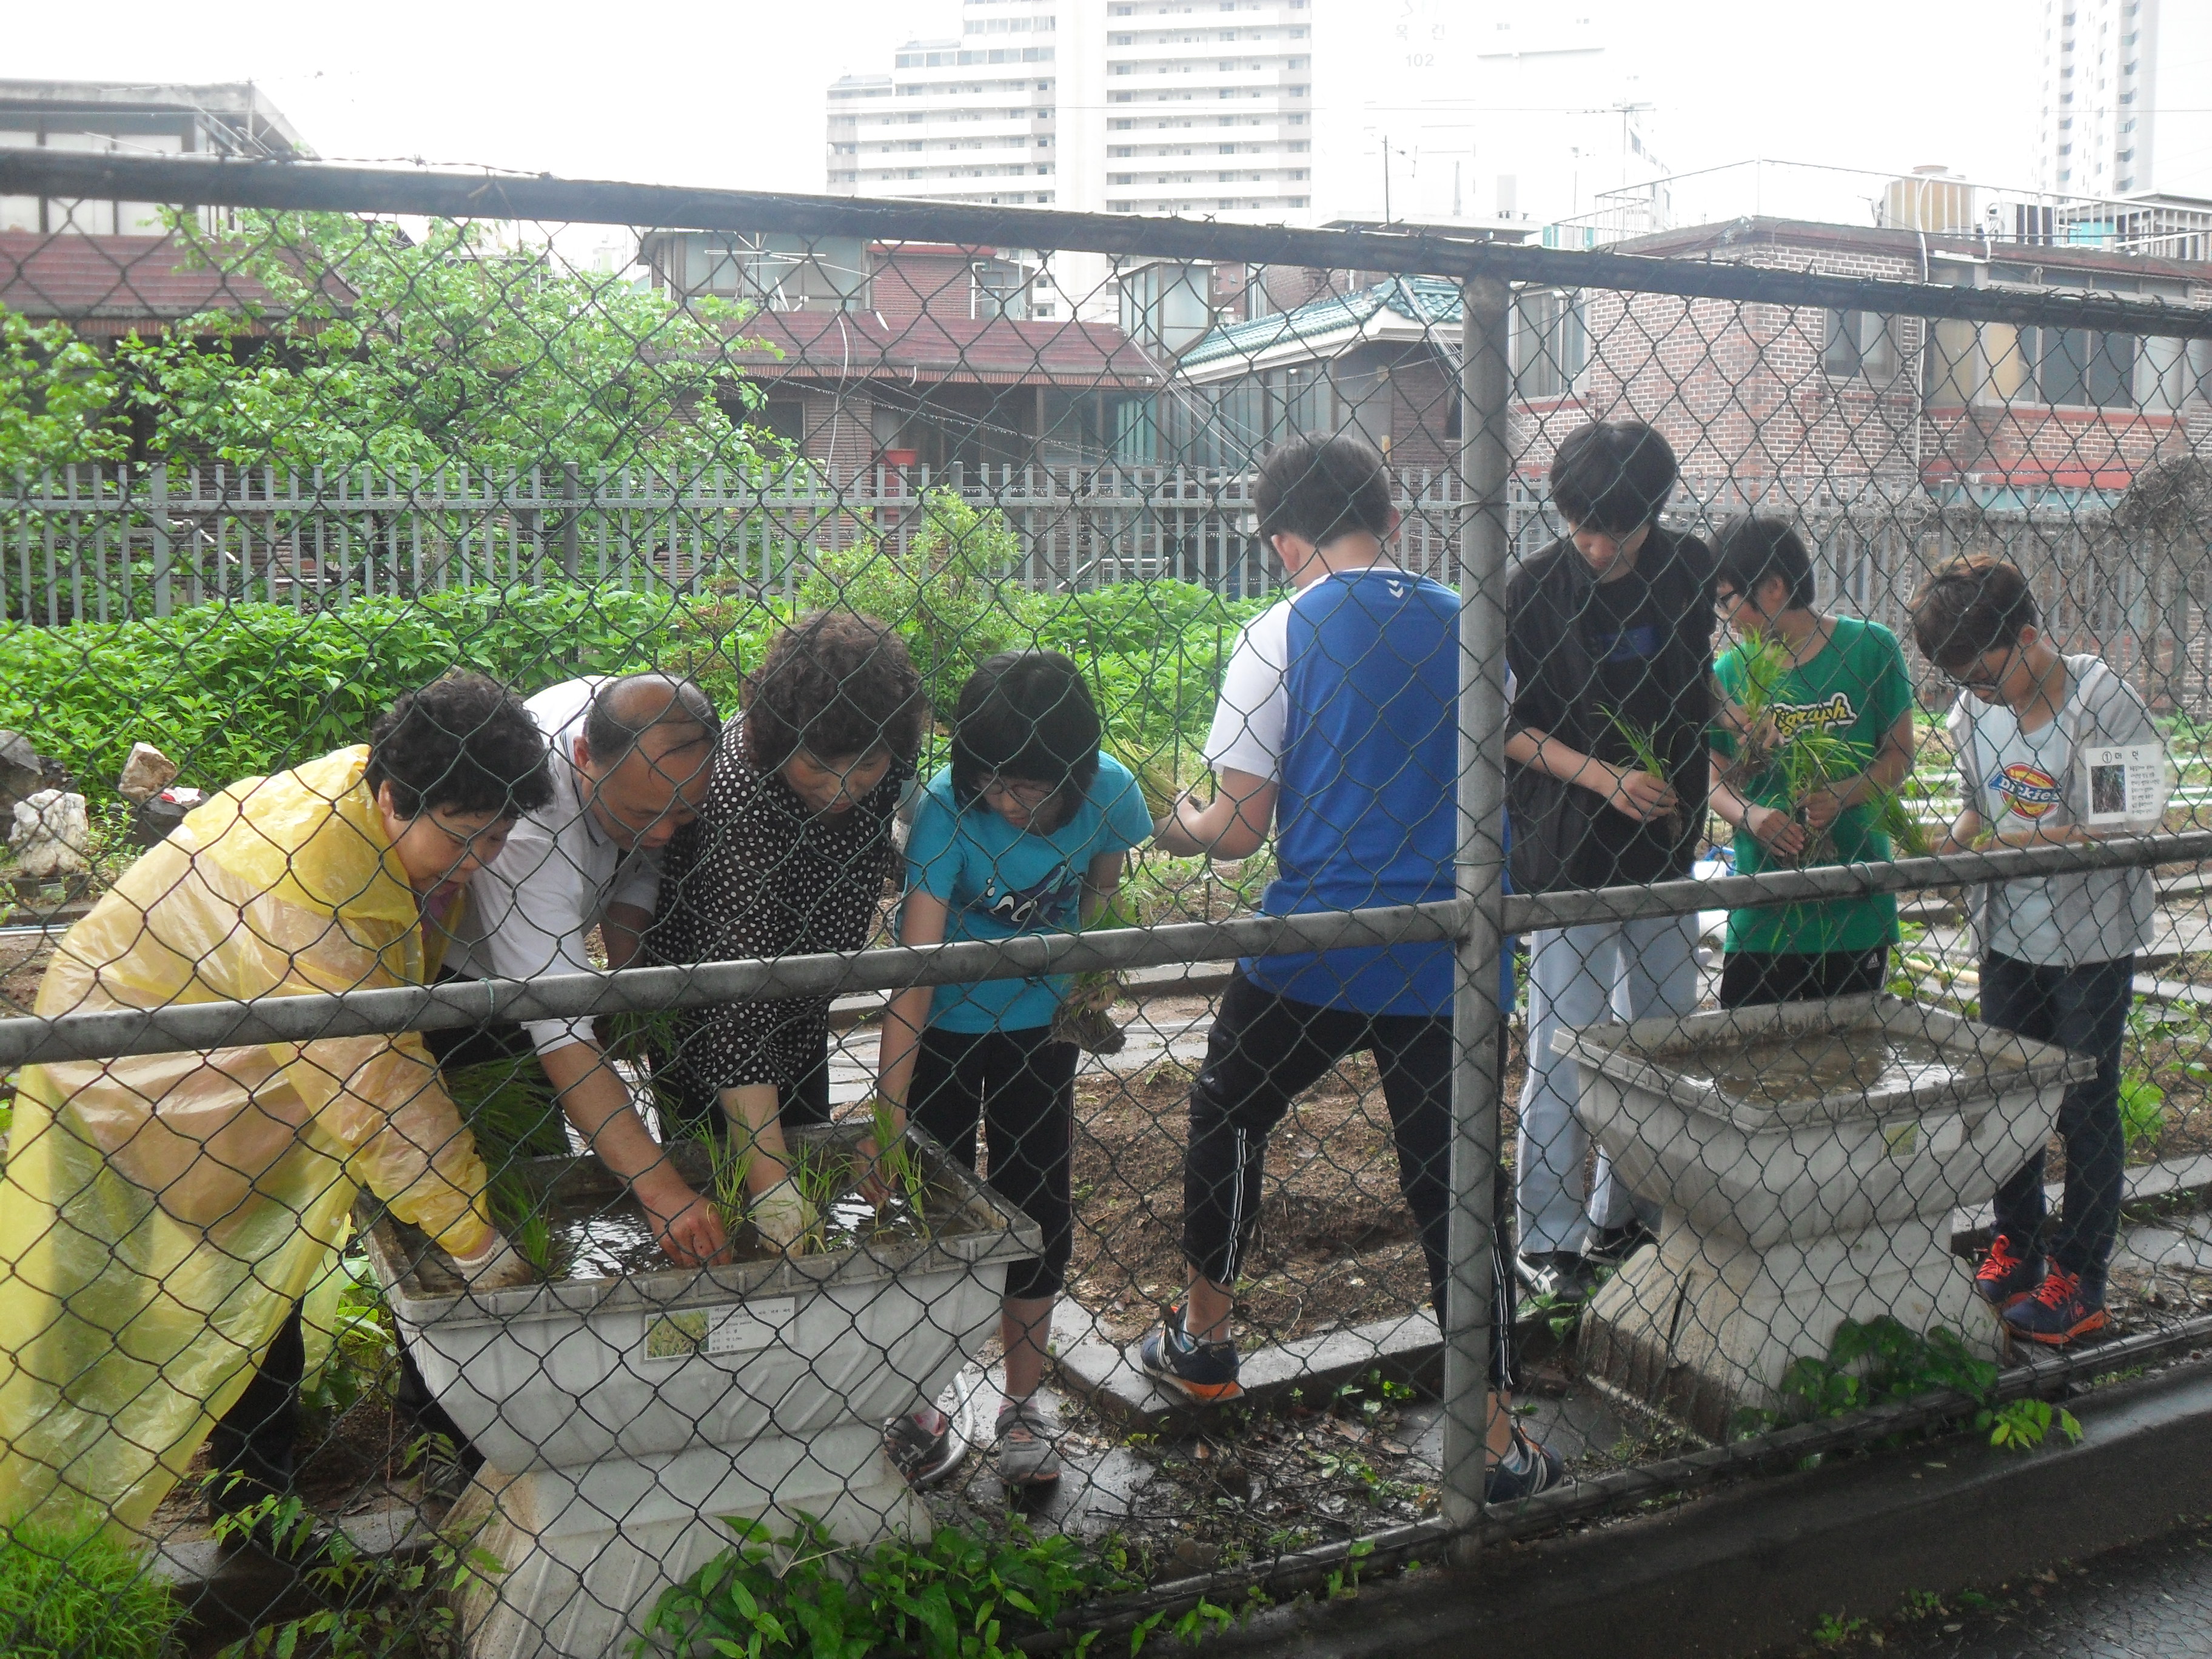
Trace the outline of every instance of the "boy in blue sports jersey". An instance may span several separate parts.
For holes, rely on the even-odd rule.
[[[1279,873],[1262,900],[1267,915],[1433,902],[1452,896],[1457,846],[1459,597],[1397,567],[1384,547],[1398,524],[1382,458],[1364,442],[1341,436],[1291,440],[1261,463],[1255,493],[1261,529],[1297,592],[1245,627],[1231,655],[1206,752],[1218,786],[1210,805],[1187,798],[1154,828],[1157,844],[1171,854],[1240,858],[1257,851],[1273,829]],[[1401,1188],[1417,1224],[1437,1306],[1444,1304],[1448,1229],[1454,947],[1438,942],[1288,955],[1244,961],[1224,996],[1191,1097],[1182,1248],[1192,1270],[1187,1298],[1139,1344],[1139,1365],[1192,1400],[1213,1403],[1239,1395],[1238,1361],[1229,1328],[1235,1285],[1257,1220],[1267,1137],[1296,1097],[1351,1052],[1373,1053],[1394,1127]],[[1498,1245],[1487,1501],[1510,1501],[1547,1489],[1562,1476],[1559,1457],[1522,1437],[1510,1413],[1511,1281]]]

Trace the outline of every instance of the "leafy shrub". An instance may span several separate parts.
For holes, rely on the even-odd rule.
[[[0,1651],[15,1659],[155,1659],[168,1651],[178,1612],[166,1588],[152,1577],[147,1561],[92,1523],[69,1529],[28,1522],[0,1529]]]
[[[514,592],[459,588],[410,599],[369,599],[332,611],[302,613],[265,603],[194,607],[166,618],[48,629],[16,625],[5,632],[11,672],[0,681],[0,725],[22,732],[86,787],[108,787],[135,740],[154,741],[180,764],[180,782],[211,789],[364,739],[375,716],[398,696],[455,668],[476,669],[532,691],[573,674],[650,665],[667,644],[677,602],[665,596],[572,586]]]
[[[379,598],[318,613],[247,603],[191,607],[167,618],[51,628],[0,624],[11,672],[0,678],[0,726],[21,731],[94,794],[111,785],[134,740],[153,741],[180,764],[179,782],[212,790],[365,738],[370,723],[396,696],[456,667],[479,670],[531,692],[575,674],[662,667],[694,675],[728,714],[737,709],[743,678],[791,614],[783,604],[732,595],[702,600],[574,583],[535,589],[457,588],[409,599]],[[974,664],[994,649],[1038,646],[1066,651],[1088,675],[1117,746],[1168,771],[1201,744],[1235,630],[1265,602],[1225,603],[1205,589],[1172,580],[1135,583],[1074,595],[1040,595],[981,573],[1002,568],[1012,540],[1003,526],[951,496],[935,501],[939,529],[916,532],[915,557],[897,564],[866,552],[809,584],[805,603],[839,601],[900,623],[915,647],[934,706],[947,713]]]
[[[987,1540],[957,1527],[939,1528],[924,1545],[894,1537],[864,1551],[841,1545],[810,1516],[788,1537],[778,1538],[760,1521],[727,1519],[739,1542],[661,1595],[632,1650],[634,1656],[707,1652],[769,1659],[893,1652],[918,1653],[933,1659],[1010,1659],[1015,1650],[1003,1643],[1006,1619],[1046,1626],[1073,1603],[1118,1586],[1076,1540],[1060,1534],[1039,1539],[1017,1522],[1004,1541]],[[1094,1637],[1086,1632],[1073,1651],[1086,1652]]]

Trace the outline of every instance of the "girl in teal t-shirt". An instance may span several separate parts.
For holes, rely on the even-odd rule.
[[[1750,518],[1732,521],[1717,540],[1716,602],[1739,641],[1763,634],[1786,653],[1787,667],[1767,690],[1762,739],[1778,746],[1808,732],[1825,732],[1848,745],[1860,768],[1793,800],[1780,766],[1769,763],[1745,777],[1738,769],[1739,735],[1721,723],[1713,729],[1711,811],[1733,826],[1737,872],[1796,866],[1812,848],[1818,862],[1887,861],[1893,853],[1873,799],[1899,786],[1910,771],[1914,746],[1913,694],[1895,635],[1879,623],[1822,614],[1814,609],[1810,558],[1794,529],[1778,519]],[[1881,989],[1886,977],[1887,948],[1899,939],[1895,896],[1875,894],[1831,901],[1785,902],[1731,910],[1719,1000],[1723,1006],[1825,998]],[[1729,702],[1741,708],[1750,688],[1743,646],[1722,653],[1715,674]]]
[[[963,688],[952,721],[951,763],[923,789],[909,836],[901,941],[911,945],[1074,931],[1102,908],[1121,882],[1125,853],[1150,839],[1152,818],[1129,770],[1100,750],[1102,724],[1077,665],[1057,652],[1006,653],[982,662]],[[1036,1485],[1060,1478],[1048,1425],[1036,1401],[1053,1309],[1072,1250],[1071,1168],[1075,1044],[1052,1037],[1066,975],[912,988],[894,1000],[884,1019],[879,1091],[902,1122],[907,1114],[973,1169],[980,1124],[988,1145],[992,1188],[1041,1227],[1042,1255],[1009,1267],[1001,1318],[1007,1381],[997,1427],[1001,1479],[1010,1485]],[[922,1478],[949,1466],[947,1427],[933,1408],[894,1426],[895,1453]]]

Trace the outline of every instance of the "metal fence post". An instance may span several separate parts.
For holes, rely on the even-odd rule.
[[[173,610],[172,573],[172,544],[167,509],[169,464],[165,460],[155,463],[149,470],[149,517],[151,538],[154,612],[156,617],[169,617]],[[128,532],[129,515],[126,498],[118,516],[125,530],[119,540],[126,550],[123,561],[125,583],[129,582]]]
[[[560,538],[561,560],[564,578],[572,583],[578,579],[580,565],[580,535],[578,504],[580,497],[580,462],[569,461],[562,464],[562,495],[564,505]]]
[[[1455,1065],[1452,1103],[1450,1276],[1443,1325],[1444,1452],[1442,1491],[1446,1519],[1469,1529],[1481,1515],[1486,1473],[1489,1355],[1493,1311],[1494,1178],[1500,1152],[1498,968],[1503,920],[1504,613],[1510,450],[1509,284],[1497,278],[1476,276],[1462,284],[1461,457],[1467,511],[1458,541],[1462,646],[1458,797],[1460,837],[1456,883],[1459,896],[1472,902],[1467,929],[1458,945],[1455,1005]],[[1455,1557],[1472,1554],[1479,1541],[1470,1529],[1455,1541]]]

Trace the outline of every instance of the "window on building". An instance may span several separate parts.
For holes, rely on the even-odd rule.
[[[1516,396],[1528,401],[1567,396],[1573,392],[1587,367],[1588,330],[1578,295],[1562,290],[1525,290],[1516,296],[1512,320],[1511,356]]]
[[[1893,329],[1888,318],[1868,311],[1829,311],[1821,361],[1823,369],[1831,375],[1887,381],[1897,374],[1898,358]]]
[[[2030,327],[2021,330],[2021,350],[2034,371],[2037,391],[2042,401],[2050,404],[2096,407],[2130,407],[2135,404],[2134,382],[2138,340],[2136,336],[2081,330]]]

